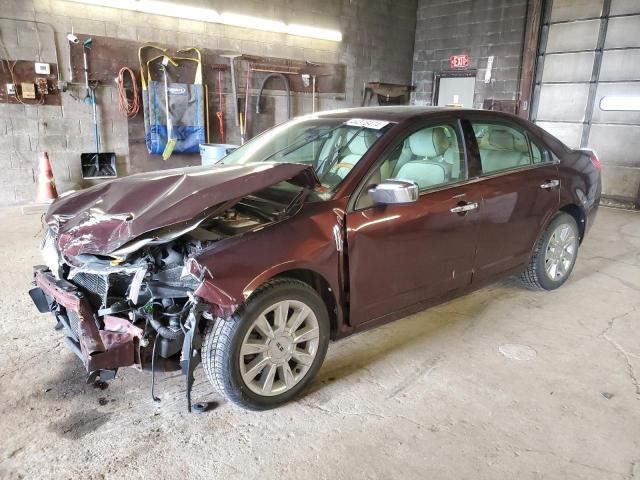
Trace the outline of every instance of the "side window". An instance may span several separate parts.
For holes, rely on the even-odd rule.
[[[466,178],[466,168],[463,149],[460,136],[455,125],[443,124],[422,129],[410,134],[389,156],[380,167],[380,177],[382,181],[393,178],[413,181],[423,190],[457,182]]]
[[[397,179],[414,181],[418,185],[421,191],[458,182],[467,178],[467,170],[461,134],[456,124],[442,124],[421,129],[407,136],[369,175],[364,191],[360,196],[356,205],[357,209],[366,208],[374,204],[367,191],[372,187],[388,179]]]
[[[532,164],[532,160],[527,140],[524,134],[518,130],[502,124],[480,123],[473,122],[472,124],[479,148],[483,175],[516,168]]]
[[[544,163],[549,161],[549,155],[547,151],[538,146],[535,142],[531,141],[530,143],[531,147],[531,150],[533,158],[533,163],[536,164]]]

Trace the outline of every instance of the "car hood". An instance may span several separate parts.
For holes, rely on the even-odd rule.
[[[191,224],[229,208],[243,197],[286,180],[304,188],[315,188],[320,184],[311,166],[291,163],[261,163],[207,167],[193,167],[137,174],[100,184],[64,197],[53,203],[46,214],[45,221],[57,235],[58,248],[68,258],[83,254],[107,255],[140,236],[159,229],[173,231],[177,235]]]

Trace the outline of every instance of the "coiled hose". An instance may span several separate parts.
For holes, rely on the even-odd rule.
[[[116,80],[118,96],[119,111],[128,118],[133,118],[139,111],[140,104],[139,103],[139,94],[135,74],[129,67],[122,67],[119,72]],[[133,95],[131,100],[129,100],[124,84],[124,78],[125,72],[129,74],[133,90]]]

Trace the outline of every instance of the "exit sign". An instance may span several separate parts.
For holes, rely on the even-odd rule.
[[[452,69],[461,68],[465,68],[469,66],[469,57],[468,53],[463,55],[454,55],[450,57],[450,64]]]

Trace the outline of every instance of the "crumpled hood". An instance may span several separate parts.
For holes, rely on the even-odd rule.
[[[83,254],[106,255],[141,235],[165,227],[176,226],[200,216],[204,217],[220,213],[216,210],[229,208],[234,201],[285,180],[303,187],[314,188],[320,184],[311,166],[292,163],[261,163],[207,167],[193,167],[137,174],[97,185],[62,198],[52,204],[45,218],[48,225],[58,233],[58,247],[67,258]]]

